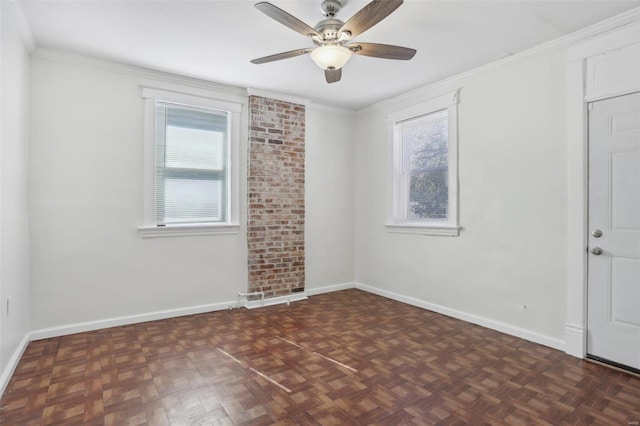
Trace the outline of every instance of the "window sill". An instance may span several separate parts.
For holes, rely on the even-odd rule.
[[[239,224],[196,224],[192,225],[169,225],[160,227],[155,225],[138,227],[138,231],[141,238],[175,237],[186,236],[226,235],[233,234],[238,234],[239,230]]]
[[[460,232],[460,227],[448,225],[426,225],[411,223],[405,224],[386,224],[385,226],[388,232],[397,233],[442,236],[459,236]]]

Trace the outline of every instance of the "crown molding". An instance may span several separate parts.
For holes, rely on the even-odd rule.
[[[232,95],[245,97],[250,96],[258,96],[303,105],[308,108],[341,114],[355,115],[355,111],[352,110],[314,102],[308,99],[282,93],[255,88],[247,88],[226,85],[210,81],[136,66],[119,62],[101,59],[84,55],[76,54],[64,51],[37,47],[32,54],[32,58],[43,59],[78,66],[82,66],[120,74],[125,74],[147,79],[159,79],[165,82],[195,87],[199,89],[211,90]]]
[[[283,101],[295,104],[302,105],[306,107],[310,105],[311,101],[307,99],[283,93],[270,91],[251,87],[247,89],[247,96],[254,96]]]
[[[428,95],[434,91],[456,85],[460,85],[462,81],[487,71],[507,65],[517,63],[539,54],[555,49],[566,49],[612,31],[640,22],[640,7],[638,7],[564,36],[551,40],[518,53],[514,54],[436,82],[375,103],[355,112],[359,114],[386,107],[398,102],[416,97]]]
[[[149,80],[161,80],[162,82],[193,87],[246,98],[247,92],[245,88],[218,83],[211,81],[166,72],[108,60],[51,49],[46,49],[37,47],[33,53],[31,58],[48,60],[77,66],[81,66],[119,74],[123,74]]]
[[[21,0],[11,0],[6,3],[8,4],[19,32],[27,51],[31,54],[36,50],[36,44],[31,27],[24,13]]]
[[[344,116],[350,116],[354,117],[357,115],[355,110],[331,105],[327,104],[317,103],[312,101],[308,107],[309,109],[319,111],[336,114]]]

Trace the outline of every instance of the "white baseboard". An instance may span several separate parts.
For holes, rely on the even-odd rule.
[[[28,332],[23,338],[11,357],[0,378],[0,397],[2,396],[20,360],[30,341],[29,337],[30,337]]]
[[[271,306],[281,304],[289,304],[289,303],[308,299],[306,292],[300,292],[298,293],[291,293],[290,295],[273,297],[264,299],[264,304],[262,300],[253,300],[249,301],[245,300],[241,301],[242,306],[248,309],[253,309],[263,307]]]
[[[313,288],[307,288],[306,291],[307,295],[313,296],[326,293],[351,289],[355,288],[356,286],[355,282],[347,282],[343,283],[325,286]]]
[[[261,300],[249,301],[242,301],[241,306],[251,309],[305,300],[309,297],[325,293],[355,288],[465,321],[567,352],[569,354],[580,357],[584,357],[583,340],[584,330],[580,327],[567,325],[565,332],[565,341],[498,321],[460,311],[412,297],[399,294],[360,283],[348,282],[309,289],[308,291],[289,295],[265,299],[263,305]],[[173,309],[87,322],[36,330],[27,335],[21,345],[12,358],[11,362],[0,377],[0,380],[7,380],[11,375],[29,341],[38,340],[94,330],[201,313],[223,310],[239,306],[237,301],[225,302]],[[0,381],[0,386],[7,384]]]
[[[31,331],[31,341],[78,333],[119,326],[158,320],[196,314],[228,309],[233,306],[237,306],[237,301],[231,301],[181,308],[171,309],[140,314],[113,318],[73,324]]]
[[[585,358],[586,354],[585,339],[585,330],[583,326],[572,324],[565,324],[565,352],[570,355],[580,358]]]
[[[391,299],[438,313],[488,328],[546,346],[563,351],[565,351],[565,341],[555,338],[498,321],[460,311],[436,304],[412,297],[402,295],[360,283],[356,283],[356,288]]]
[[[181,308],[171,309],[147,313],[79,323],[31,331],[30,336],[31,341],[96,330],[113,327],[133,324],[164,319],[203,313],[223,310],[238,307],[238,300],[232,301]],[[307,294],[302,292],[284,296],[270,298],[264,299],[264,306],[261,300],[249,301],[244,300],[240,302],[241,307],[251,309],[299,301],[308,299]]]

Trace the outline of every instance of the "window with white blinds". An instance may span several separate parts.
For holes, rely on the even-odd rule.
[[[206,223],[225,223],[227,216],[228,180],[229,112],[218,111],[180,105],[157,101],[156,105],[155,168],[155,218],[157,224]]]
[[[389,219],[387,226],[388,230],[394,232],[416,233],[454,236],[459,234],[457,196],[457,93],[453,93],[388,116],[388,123],[390,131],[390,144],[392,148],[392,191]]]
[[[239,117],[242,106],[238,103],[148,88],[143,88],[143,95],[146,103],[145,182],[145,224],[139,228],[142,237],[229,233],[238,233],[238,171]]]

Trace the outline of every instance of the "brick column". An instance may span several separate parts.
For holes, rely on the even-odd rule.
[[[248,264],[249,292],[264,291],[266,297],[282,296],[305,289],[304,242],[305,206],[304,202],[305,112],[305,106],[254,96],[249,96],[249,128],[248,183]]]

